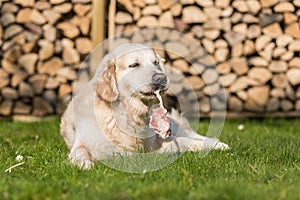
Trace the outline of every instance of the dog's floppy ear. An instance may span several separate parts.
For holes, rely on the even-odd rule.
[[[116,83],[116,65],[113,63],[112,63],[101,72],[97,82],[96,84],[96,88],[95,88],[97,95],[105,101],[108,102],[112,102],[116,100],[117,100],[119,94],[118,89]]]
[[[156,52],[156,57],[158,58],[160,63],[163,64],[165,64],[166,60],[158,54]]]

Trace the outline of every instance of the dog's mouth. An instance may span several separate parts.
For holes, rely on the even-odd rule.
[[[155,91],[159,91],[158,90],[162,93],[164,93],[168,88],[168,87],[160,85],[151,84],[147,86],[145,86],[141,91],[140,89],[140,94],[142,94],[142,96],[154,98],[157,98],[157,94],[156,96]]]

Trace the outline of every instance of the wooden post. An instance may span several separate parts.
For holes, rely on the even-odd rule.
[[[105,6],[105,0],[93,0],[92,3],[93,12],[92,27],[92,31],[91,35],[92,39],[93,47],[94,48],[99,44],[104,41],[105,37],[105,17],[106,13]],[[90,60],[91,68],[91,75],[93,76],[99,63],[99,58],[103,58],[103,53],[101,48],[97,48],[97,50],[92,52],[91,57],[91,62]]]

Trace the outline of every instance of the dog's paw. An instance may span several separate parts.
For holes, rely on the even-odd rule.
[[[225,150],[229,150],[230,149],[229,145],[226,144],[222,142],[218,141],[214,147],[215,150],[220,150],[224,151]]]
[[[94,166],[94,162],[91,160],[89,155],[88,152],[81,151],[77,150],[78,151],[71,151],[71,153],[69,155],[69,159],[71,163],[77,166],[81,169],[85,170],[89,170]]]

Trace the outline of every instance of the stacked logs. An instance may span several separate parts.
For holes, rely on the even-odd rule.
[[[203,108],[201,112],[210,113],[213,107],[219,107],[218,102],[223,102],[223,95],[218,95],[217,88],[225,88],[227,100],[228,112],[271,113],[293,113],[299,116],[300,105],[300,0],[289,1],[285,0],[232,0],[182,0],[178,1],[168,0],[117,0],[117,8],[113,22],[115,33],[119,33],[143,27],[163,27],[177,30],[206,50],[215,64],[219,77],[215,78],[215,71],[207,64],[197,65],[198,70],[193,70],[193,64],[183,59],[194,53],[194,49],[180,41],[180,38],[175,39],[169,34],[165,34],[166,40],[161,42],[166,46],[171,40],[173,45],[178,45],[174,49],[182,49],[182,58],[173,57],[164,52],[168,61],[173,68],[182,72],[198,91],[200,104]],[[138,36],[130,37],[127,42],[150,42],[148,34],[138,34]],[[208,94],[206,88],[211,87],[210,91],[215,91]],[[158,34],[156,38],[164,36]],[[181,45],[185,47],[177,47]]]
[[[72,85],[77,76],[76,72],[81,62],[92,49],[92,45],[90,37],[91,15],[91,0],[52,0],[48,1],[38,0],[14,0],[12,1],[3,1],[1,7],[1,16],[0,39],[2,56],[0,68],[0,115],[6,116],[13,115],[26,115],[43,116],[56,113],[58,114],[62,113],[65,107],[66,103],[70,100],[72,91]]]

